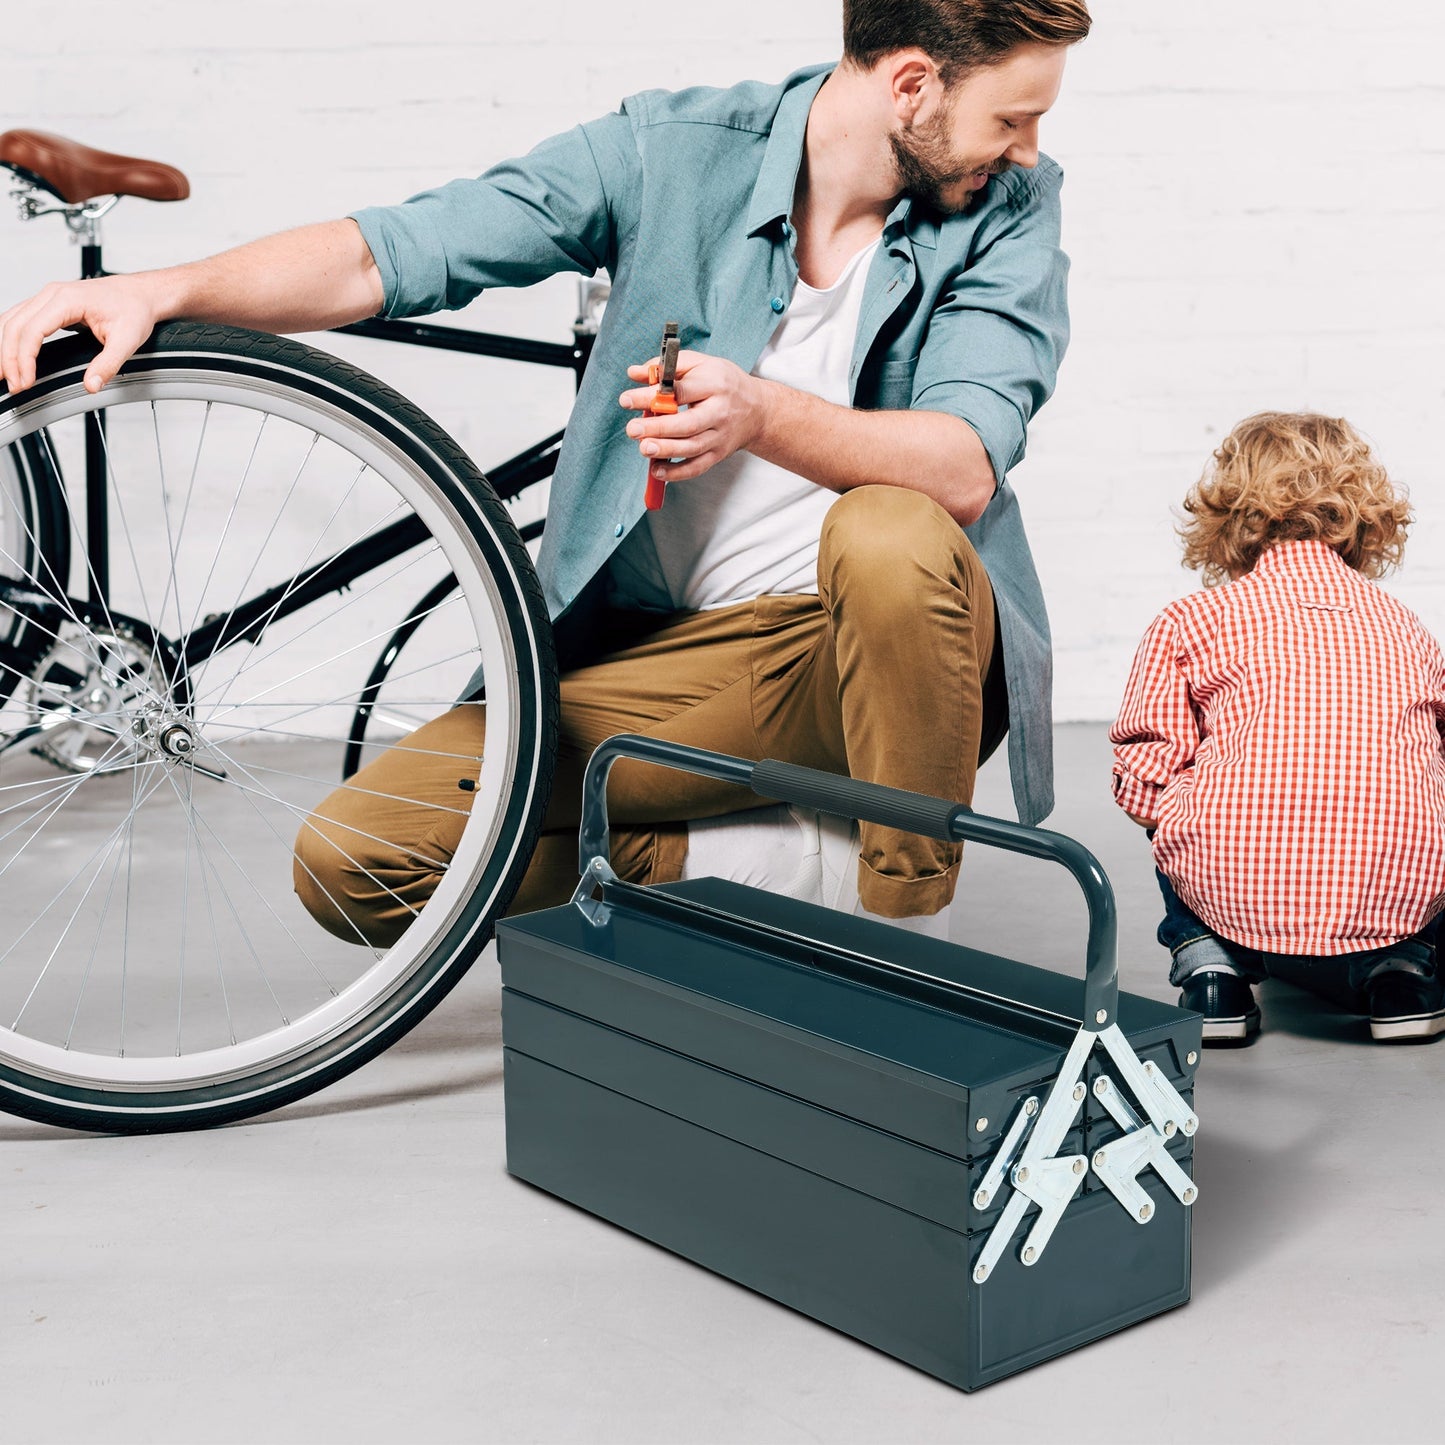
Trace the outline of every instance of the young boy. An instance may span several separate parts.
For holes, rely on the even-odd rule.
[[[1267,976],[1285,978],[1369,1018],[1375,1039],[1425,1039],[1445,1029],[1445,991],[1436,969],[1435,926],[1445,902],[1445,658],[1415,614],[1368,581],[1398,564],[1411,511],[1365,443],[1345,421],[1308,414],[1260,413],[1237,426],[1185,502],[1184,563],[1203,572],[1206,589],[1167,606],[1141,642],[1111,739],[1115,801],[1150,834],[1166,910],[1158,939],[1170,949],[1181,1005],[1203,1014],[1205,1043],[1246,1043],[1260,1027],[1251,984]]]

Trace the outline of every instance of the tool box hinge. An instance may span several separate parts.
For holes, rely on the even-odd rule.
[[[1198,1198],[1197,1186],[1168,1151],[1169,1142],[1179,1133],[1191,1138],[1199,1127],[1196,1114],[1152,1061],[1140,1061],[1116,1024],[1097,1032],[1081,1027],[1042,1106],[1036,1095],[1025,1098],[972,1200],[977,1209],[989,1208],[1007,1179],[1011,1193],[974,1266],[972,1279],[981,1285],[989,1278],[1031,1206],[1038,1207],[1035,1221],[1019,1248],[1024,1266],[1036,1265],[1090,1167],[1124,1208],[1141,1224],[1153,1218],[1154,1206],[1138,1179],[1150,1167],[1186,1208]],[[1124,1133],[1087,1156],[1057,1154],[1088,1094],[1082,1078],[1094,1048],[1100,1044],[1145,1116],[1140,1115],[1109,1074],[1101,1074],[1094,1083],[1094,1094]]]

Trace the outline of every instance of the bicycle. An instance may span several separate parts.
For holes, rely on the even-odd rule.
[[[361,370],[298,342],[223,327],[167,323],[98,395],[80,385],[97,345],[85,334],[46,343],[34,387],[0,399],[0,877],[10,929],[0,948],[0,1108],[47,1122],[120,1133],[199,1127],[267,1111],[331,1083],[385,1049],[435,1006],[477,956],[519,883],[546,810],[557,727],[557,679],[547,615],[525,544],[543,524],[517,529],[505,505],[554,470],[561,431],[484,474],[428,416]],[[473,782],[464,835],[435,892],[389,951],[332,938],[313,925],[289,887],[293,839],[320,799],[370,755],[461,700],[486,708],[486,757],[455,759],[461,783]],[[99,222],[123,196],[178,201],[190,190],[182,173],[28,131],[0,136],[23,218],[58,213],[81,242],[81,276],[104,275]],[[586,282],[570,346],[432,325],[373,319],[346,330],[389,340],[571,368],[580,384],[606,287]],[[163,839],[183,843],[179,867],[158,861]]]

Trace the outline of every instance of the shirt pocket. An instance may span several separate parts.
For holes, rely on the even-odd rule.
[[[913,397],[914,379],[920,356],[916,355],[906,359],[885,362],[879,366],[877,376],[877,408],[881,410],[905,410],[911,407]]]

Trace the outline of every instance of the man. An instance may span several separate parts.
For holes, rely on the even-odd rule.
[[[375,314],[414,315],[464,305],[487,286],[529,284],[561,270],[610,272],[613,292],[554,480],[539,568],[563,652],[562,732],[553,802],[516,908],[561,902],[575,885],[580,773],[593,746],[628,730],[744,756],[770,756],[968,802],[977,767],[1008,731],[1016,804],[1023,820],[1036,823],[1052,808],[1048,624],[1007,471],[1022,457],[1028,420],[1051,393],[1068,335],[1056,165],[1038,152],[1038,122],[1057,96],[1067,51],[1091,26],[1085,0],[844,0],[844,59],[770,85],[645,94],[514,161],[395,206],[265,239],[190,267],[50,288],[0,317],[0,367],[12,388],[29,384],[39,342],[54,329],[83,322],[104,342],[86,385],[100,387],[159,320],[181,316],[281,331],[316,331]],[[297,888],[311,912],[338,935],[392,943],[434,887],[459,825],[457,759],[481,754],[485,710],[471,705],[443,715],[330,797],[298,838]],[[684,822],[757,801],[693,776],[624,762],[609,789],[614,865],[624,877],[661,882],[678,876],[687,847]],[[861,904],[885,918],[933,914],[953,896],[960,849],[866,824],[859,868]],[[683,323],[677,416],[647,419],[646,359],[668,318]],[[639,449],[668,492],[663,510],[644,513]],[[378,794],[396,800],[382,844],[370,822]]]

